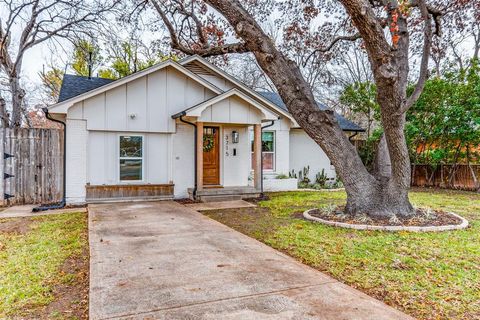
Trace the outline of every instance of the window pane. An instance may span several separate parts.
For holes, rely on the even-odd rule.
[[[134,159],[136,160],[130,159],[120,159],[120,180],[142,180],[142,160],[140,159]]]
[[[274,133],[272,132],[263,132],[262,135],[262,151],[265,152],[273,152],[274,150]]]
[[[120,136],[120,157],[142,157],[143,152],[142,151],[142,137],[140,136]]]
[[[264,153],[262,154],[263,160],[263,170],[274,170],[274,162],[275,156],[274,158],[274,153]],[[255,162],[253,158],[253,154],[252,152],[251,163],[251,167],[253,171],[255,167]]]
[[[263,170],[274,170],[274,154],[272,153],[264,153],[262,154],[263,160]]]

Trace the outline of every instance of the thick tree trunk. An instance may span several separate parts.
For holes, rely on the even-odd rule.
[[[396,185],[391,180],[382,182],[378,181],[374,183],[365,183],[360,191],[351,192],[350,188],[346,188],[347,196],[346,213],[353,214],[365,214],[369,216],[382,217],[390,217],[394,215],[401,216],[406,216],[411,215],[414,210],[408,198],[408,190],[400,186]]]
[[[276,48],[273,42],[263,31],[253,18],[238,1],[208,0],[206,1],[222,14],[234,28],[238,36],[244,40],[246,46],[254,55],[260,67],[271,79],[290,112],[298,123],[305,131],[326,153],[344,183],[347,195],[347,212],[351,214],[364,214],[376,216],[410,215],[414,210],[408,199],[408,191],[410,180],[410,163],[403,130],[406,116],[399,111],[406,99],[401,93],[406,86],[406,78],[408,67],[392,65],[393,56],[388,45],[384,48],[383,56],[379,56],[372,63],[376,81],[380,79],[385,80],[379,91],[378,99],[383,111],[390,114],[382,117],[389,154],[392,161],[392,178],[385,180],[371,175],[363,164],[356,150],[338,124],[332,110],[323,111],[318,108],[311,89],[304,79],[297,65]],[[380,26],[377,34],[372,36],[374,41],[382,42],[383,30]],[[398,80],[399,68],[406,75]],[[364,15],[362,8],[358,8],[359,14]]]

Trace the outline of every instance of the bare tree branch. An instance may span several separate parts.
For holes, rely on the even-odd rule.
[[[79,30],[83,32],[89,32],[88,28],[105,20],[101,17],[106,13],[112,11],[121,0],[97,1],[87,2],[83,0],[52,0],[48,1],[34,0],[4,0],[0,5],[2,12],[8,12],[6,20],[0,20],[0,69],[8,78],[8,85],[12,98],[12,122],[14,126],[20,126],[22,122],[22,117],[26,114],[24,101],[25,93],[20,80],[24,55],[30,48],[57,37],[70,38]],[[15,27],[20,28],[18,45],[13,49],[11,30]]]
[[[191,18],[194,20],[196,33],[202,46],[190,47],[186,45],[182,44],[177,34],[178,31],[167,16],[166,11],[156,0],[152,0],[151,3],[161,18],[170,34],[171,44],[173,49],[178,50],[189,55],[197,54],[204,57],[215,56],[231,53],[245,53],[249,51],[245,44],[240,42],[238,43],[210,46],[206,37],[203,31],[203,25],[193,12],[187,12],[182,5],[178,11],[178,12],[184,15],[186,19]],[[184,28],[180,27],[180,32],[182,32]]]
[[[424,11],[432,16],[435,23],[435,35],[440,36],[441,34],[441,19],[445,14],[448,9],[448,7],[441,10],[429,5],[423,0],[413,0],[409,3],[411,7],[419,7],[423,17],[425,13]]]
[[[358,32],[357,34],[340,36],[336,37],[329,45],[323,48],[319,48],[314,50],[306,59],[303,65],[305,67],[312,56],[313,56],[320,52],[326,52],[330,51],[337,42],[344,41],[355,41],[359,39],[361,39],[361,35]]]
[[[407,100],[404,106],[400,112],[403,113],[407,111],[417,101],[421,94],[428,78],[428,64],[432,43],[433,31],[432,33],[431,19],[425,0],[418,0],[418,2],[422,17],[424,21],[424,40],[422,56],[420,67],[420,72],[418,80],[416,84],[413,92]]]

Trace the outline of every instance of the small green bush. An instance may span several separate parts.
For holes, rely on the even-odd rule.
[[[303,181],[300,181],[298,184],[298,188],[301,189],[303,189],[310,188],[310,184]]]
[[[308,166],[306,168],[305,166],[301,172],[300,170],[298,174],[299,180],[300,182],[308,185],[310,182],[309,175],[310,167]]]
[[[315,183],[316,184],[322,187],[322,188],[326,187],[328,179],[327,174],[326,176],[325,171],[323,168],[322,171],[316,174]]]

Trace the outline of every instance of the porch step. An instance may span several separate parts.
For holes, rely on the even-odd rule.
[[[246,199],[253,198],[257,198],[261,196],[261,193],[256,189],[252,187],[226,187],[222,188],[207,188],[197,192],[197,199],[204,202],[208,202],[229,201]],[[193,199],[193,188],[189,188],[188,191],[190,198]]]
[[[109,203],[128,202],[142,202],[153,201],[168,200],[172,200],[175,198],[172,196],[142,196],[144,197],[138,196],[140,197],[134,197],[112,198],[100,198],[86,199],[86,203],[89,204]]]

